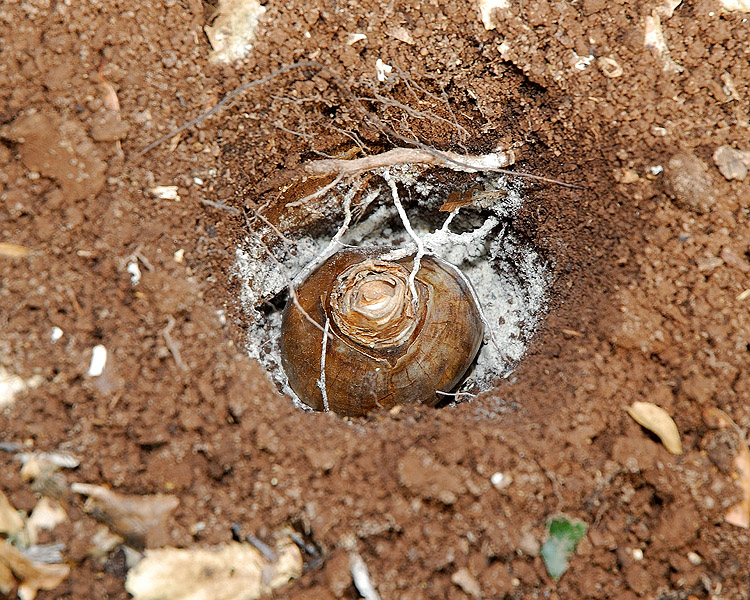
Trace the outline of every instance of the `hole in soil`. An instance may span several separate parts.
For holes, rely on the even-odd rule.
[[[410,227],[429,253],[457,267],[471,285],[483,313],[485,336],[476,359],[456,389],[440,391],[439,399],[428,399],[430,404],[449,405],[470,398],[475,394],[492,388],[499,379],[509,376],[523,356],[529,341],[546,309],[546,293],[550,280],[551,264],[514,229],[514,218],[524,203],[523,180],[496,174],[458,173],[445,168],[427,168],[410,165],[374,170],[333,186],[328,193],[318,198],[307,198],[314,189],[290,187],[280,201],[270,204],[260,215],[248,213],[248,234],[236,247],[235,274],[240,284],[242,305],[250,321],[247,331],[246,346],[248,354],[264,366],[281,391],[292,397],[299,408],[308,407],[296,396],[281,365],[280,341],[283,302],[289,301],[289,287],[295,288],[325,259],[341,249],[351,247],[378,247],[396,256],[413,256],[418,249],[400,214],[387,179],[394,182]],[[321,333],[315,343],[319,354],[322,344],[324,317],[319,324]],[[305,202],[294,205],[302,197]]]

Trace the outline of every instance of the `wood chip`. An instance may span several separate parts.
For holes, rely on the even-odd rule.
[[[302,571],[302,560],[299,549],[286,537],[279,541],[275,549],[277,554],[275,562],[269,562],[254,546],[232,542],[221,547],[184,549],[168,548],[147,551],[144,559],[128,572],[125,588],[137,600],[160,600],[166,598],[174,600],[194,600],[198,598],[211,598],[217,600],[255,600],[285,585],[292,579],[300,576]]]
[[[30,254],[31,250],[23,246],[11,243],[4,242],[0,242],[0,256],[11,258],[21,258],[26,256]]]

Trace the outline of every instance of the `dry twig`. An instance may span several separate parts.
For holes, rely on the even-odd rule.
[[[187,365],[183,361],[177,344],[171,336],[171,332],[177,322],[172,315],[168,315],[168,325],[161,331],[166,345],[173,357],[178,368],[182,371],[187,371],[188,369]]]

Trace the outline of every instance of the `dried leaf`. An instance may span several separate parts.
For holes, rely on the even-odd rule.
[[[24,523],[22,516],[18,512],[10,503],[4,493],[0,490],[0,533],[4,533],[12,535],[23,529]]]
[[[750,451],[742,431],[734,422],[729,415],[720,409],[712,407],[703,410],[703,418],[708,427],[715,429],[725,429],[732,428],[736,431],[738,438],[738,452],[733,461],[736,476],[739,481],[744,496],[743,500],[728,509],[724,519],[731,524],[745,528],[750,528]]]
[[[95,558],[102,558],[108,556],[110,552],[124,542],[123,538],[113,533],[105,525],[100,524],[91,539],[92,545],[88,550],[88,554]]]
[[[0,561],[0,594],[10,597],[10,593],[16,586],[16,581],[11,570],[4,562]]]
[[[98,75],[104,96],[103,102],[107,110],[120,113],[120,105],[116,90],[110,82],[106,80],[102,73],[102,69],[99,69]]]
[[[28,533],[29,543],[33,545],[38,543],[40,532],[44,530],[53,530],[56,526],[65,522],[68,520],[67,514],[61,504],[55,500],[43,496],[36,505],[26,523],[26,529]]]
[[[712,429],[725,429],[731,426],[736,427],[736,426],[730,417],[723,410],[713,407],[708,407],[702,411],[702,417],[707,426]]]
[[[158,494],[145,496],[127,495],[117,493],[102,486],[78,483],[74,483],[71,487],[72,492],[89,496],[84,509],[98,520],[104,523],[115,533],[136,546],[160,546],[167,539],[166,526],[170,513],[179,505],[179,500],[176,496]]]
[[[473,201],[473,198],[471,192],[464,192],[454,191],[449,196],[447,200],[443,203],[439,209],[440,212],[451,212],[459,208],[471,205]]]
[[[289,538],[283,538],[277,546],[277,560],[271,564],[256,548],[248,544],[233,543],[210,549],[184,549],[168,548],[147,551],[145,558],[129,571],[125,586],[128,592],[137,600],[201,600],[207,598],[214,600],[254,600],[284,585],[301,574],[302,560],[299,550]]]
[[[80,458],[72,453],[62,452],[54,452],[50,453],[44,452],[32,452],[28,453],[21,453],[16,455],[16,460],[19,460],[24,465],[29,461],[33,459],[42,462],[47,462],[57,467],[72,469],[77,468],[80,464]]]
[[[679,432],[675,423],[669,414],[662,408],[652,403],[646,402],[634,402],[632,406],[628,408],[628,414],[638,423],[642,426],[648,429],[658,436],[667,450],[673,454],[678,455],[682,453],[682,447]]]
[[[70,569],[66,564],[47,564],[31,561],[18,550],[7,543],[0,543],[0,562],[10,569],[19,581],[18,595],[21,600],[33,600],[39,590],[53,590],[69,575]],[[0,580],[3,577],[0,571]]]
[[[744,496],[743,500],[729,509],[725,516],[726,521],[731,524],[745,528],[750,528],[750,452],[743,438],[738,454],[733,461]]]
[[[30,254],[31,250],[23,246],[5,242],[0,242],[0,256],[11,258],[21,258],[26,256]]]

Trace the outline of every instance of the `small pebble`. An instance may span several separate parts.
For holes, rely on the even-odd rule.
[[[133,286],[137,286],[140,281],[142,275],[138,263],[134,261],[127,264],[127,271],[131,276],[131,282]]]
[[[481,598],[482,595],[480,585],[467,568],[461,568],[451,576],[451,581],[465,592],[466,594],[475,598]]]
[[[64,333],[62,329],[56,326],[54,326],[51,331],[50,338],[51,343],[55,343],[62,337]]]
[[[101,345],[97,345],[92,348],[91,360],[87,375],[93,377],[98,377],[103,373],[107,360],[107,350],[105,346]]]
[[[497,490],[501,490],[506,488],[513,482],[512,476],[503,474],[502,472],[496,472],[491,476],[490,480],[492,484]]]

